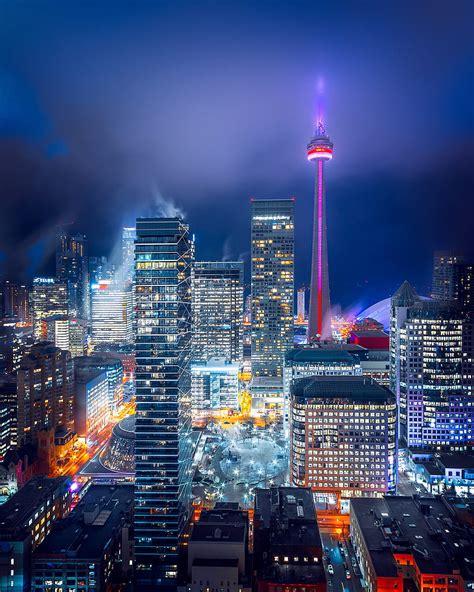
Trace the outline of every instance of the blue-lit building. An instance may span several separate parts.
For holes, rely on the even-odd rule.
[[[136,297],[136,428],[135,458],[136,470],[134,519],[136,580],[139,590],[176,590],[178,551],[183,531],[188,519],[191,488],[191,404],[190,381],[191,298],[190,273],[194,250],[188,226],[179,218],[142,218],[137,220],[135,249]]]

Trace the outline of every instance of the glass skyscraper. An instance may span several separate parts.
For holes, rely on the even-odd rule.
[[[243,299],[244,295],[243,280],[243,261],[227,262],[195,262],[192,272],[192,307],[193,329],[193,361],[206,362],[215,357],[223,358],[232,362],[241,362],[243,355]]]
[[[189,515],[189,501],[191,489],[191,412],[190,379],[191,300],[190,273],[193,255],[193,245],[188,226],[179,218],[142,218],[137,220],[137,237],[135,245],[136,301],[136,431],[135,457],[136,466],[134,526],[135,537],[136,581],[140,589],[176,590],[176,582],[179,544]]]
[[[251,246],[252,335],[251,342],[252,373],[255,376],[282,376],[284,354],[293,346],[294,282],[294,202],[291,198],[277,200],[256,200],[252,202]]]

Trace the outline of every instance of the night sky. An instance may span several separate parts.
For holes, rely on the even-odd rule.
[[[59,2],[0,1],[0,262],[7,277],[28,280],[35,274],[52,272],[51,257],[56,225],[62,223],[89,236],[91,254],[109,254],[116,243],[121,225],[133,223],[135,215],[183,212],[196,235],[198,259],[249,258],[250,198],[296,197],[296,287],[309,280],[311,214],[314,169],[305,159],[305,147],[313,132],[318,80],[324,80],[326,128],[335,145],[335,155],[327,170],[329,252],[332,301],[357,308],[389,295],[407,278],[424,294],[429,288],[433,249],[458,248],[474,256],[473,224],[474,216],[474,2],[274,2]]]

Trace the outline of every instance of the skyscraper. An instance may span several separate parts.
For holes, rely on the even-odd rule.
[[[307,157],[309,161],[316,163],[315,193],[314,198],[313,230],[310,298],[308,332],[308,342],[331,337],[331,316],[328,268],[326,209],[325,178],[325,162],[332,159],[333,145],[326,133],[323,122],[319,121],[315,135],[307,146]]]
[[[466,263],[464,255],[462,253],[446,251],[437,251],[434,253],[433,264],[432,289],[432,298],[439,300],[456,300],[457,295],[456,284],[457,286],[458,265]]]
[[[98,286],[92,290],[92,312],[91,316],[92,342],[94,347],[104,344],[125,345],[133,343],[133,334],[132,325],[133,319],[132,294],[130,286],[123,288],[121,284],[117,285],[106,281],[101,281]]]
[[[400,435],[408,447],[462,450],[472,439],[474,434],[474,408],[472,404],[472,357],[469,353],[471,348],[468,329],[471,325],[461,307],[452,302],[422,300],[406,281],[392,298],[391,343],[390,372],[392,389],[396,393],[400,414]]]
[[[176,590],[178,548],[188,516],[191,485],[191,407],[190,384],[191,294],[190,282],[193,246],[188,227],[180,218],[145,218],[137,220],[137,234],[135,256],[136,286],[136,441],[135,448],[136,470],[135,493],[135,536],[136,580],[141,589]]]
[[[88,285],[89,287],[88,272],[87,241],[84,235],[69,236],[67,233],[61,233],[58,238],[56,257],[56,277],[59,281],[67,283],[68,291],[70,313],[74,316],[78,316],[82,318],[88,318],[89,312]]]
[[[278,199],[276,200],[252,200],[251,246],[252,338],[251,342],[252,372],[254,376],[281,376],[285,352],[293,346],[294,276],[294,201],[290,199]]]
[[[33,312],[34,334],[36,340],[46,339],[46,329],[43,322],[47,317],[58,315],[67,315],[69,311],[68,300],[68,287],[66,282],[60,282],[53,278],[42,277],[38,277],[33,280]]]
[[[135,259],[135,251],[136,227],[124,227],[122,231],[122,281],[132,283],[135,273],[134,261]]]
[[[212,358],[223,358],[231,362],[241,362],[243,354],[243,262],[239,261],[233,262],[195,262],[192,271],[192,308],[193,330],[193,361],[206,362]]]

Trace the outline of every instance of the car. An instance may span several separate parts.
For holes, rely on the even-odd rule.
[[[346,575],[346,579],[351,579],[351,574],[349,570],[346,570],[345,575]]]
[[[330,575],[334,575],[334,569],[332,565],[333,564],[328,564],[327,568]]]

